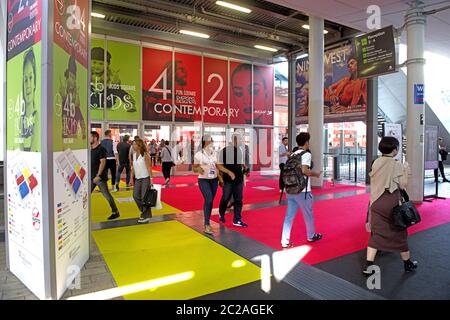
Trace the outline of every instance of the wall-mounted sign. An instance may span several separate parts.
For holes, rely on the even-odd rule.
[[[423,104],[424,102],[424,84],[414,84],[414,104]]]
[[[390,26],[379,30],[356,37],[355,40],[356,55],[358,62],[358,78],[365,78],[374,77],[385,74],[396,72],[396,55],[393,27]]]

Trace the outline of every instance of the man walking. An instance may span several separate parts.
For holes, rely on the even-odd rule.
[[[119,165],[116,177],[116,190],[119,191],[119,184],[121,175],[124,169],[125,169],[126,173],[126,183],[127,187],[130,187],[130,172],[131,168],[130,166],[129,155],[131,146],[129,143],[130,136],[129,135],[125,135],[122,142],[120,142],[117,146],[117,150],[119,161]]]
[[[108,171],[110,171],[111,175],[111,182],[112,188],[111,192],[115,192],[116,190],[114,187],[116,180],[117,161],[115,152],[114,143],[111,136],[111,130],[106,130],[105,133],[105,137],[102,141],[101,143],[102,147],[106,150],[106,175],[108,175]]]
[[[287,194],[288,206],[283,226],[283,230],[281,240],[281,246],[284,248],[292,247],[293,245],[290,241],[291,228],[295,217],[299,208],[301,209],[304,219],[306,225],[307,237],[308,242],[314,242],[320,240],[323,234],[315,233],[313,210],[313,198],[311,192],[311,184],[310,177],[319,177],[323,173],[311,171],[313,166],[311,159],[312,157],[309,151],[309,146],[310,134],[306,132],[302,132],[296,137],[296,141],[299,148],[296,152],[293,153],[291,157],[300,156],[301,158],[301,169],[304,176],[305,174],[307,181],[306,186],[299,194]]]
[[[234,212],[233,225],[241,227],[245,227],[249,226],[242,221],[241,216],[243,201],[244,173],[244,155],[243,155],[240,147],[241,139],[239,134],[232,134],[232,144],[221,150],[219,157],[218,166],[219,170],[223,172],[223,178],[224,182],[223,189],[223,194],[221,199],[219,209],[220,221],[225,224],[225,211],[226,213],[228,203],[232,195],[234,199]]]
[[[283,172],[284,167],[290,155],[290,152],[288,152],[288,138],[283,136],[281,145],[279,147],[279,165],[280,171],[279,186],[280,192],[283,192],[284,187],[284,183],[282,178]]]
[[[112,220],[117,218],[121,216],[120,215],[114,200],[108,189],[107,182],[108,178],[106,168],[106,151],[101,145],[99,141],[100,138],[98,133],[95,131],[91,131],[91,138],[90,142],[91,146],[91,179],[92,177],[91,194],[95,187],[99,186],[101,192],[110,205],[112,212],[111,216],[107,219]]]
[[[439,147],[438,154],[438,167],[441,175],[443,179],[443,182],[450,182],[445,176],[443,161],[447,160],[448,153],[444,144],[442,136],[438,138],[439,142],[438,143]],[[438,169],[434,169],[435,182],[438,182]]]

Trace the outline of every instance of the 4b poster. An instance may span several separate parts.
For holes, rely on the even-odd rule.
[[[173,66],[172,51],[168,51],[150,48],[143,48],[142,51],[143,63],[142,78],[143,120],[154,121],[172,121],[173,109],[173,86],[172,82],[173,76]]]

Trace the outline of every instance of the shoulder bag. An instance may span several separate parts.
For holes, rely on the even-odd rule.
[[[407,228],[420,222],[421,218],[414,204],[409,201],[409,197],[406,191],[400,188],[400,194],[399,205],[395,206],[393,210],[393,216],[394,224],[398,227],[402,229],[407,229]]]

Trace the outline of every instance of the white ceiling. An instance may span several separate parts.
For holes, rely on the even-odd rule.
[[[402,26],[404,22],[404,16],[408,8],[410,0],[301,0],[268,0],[271,2],[291,8],[308,14],[317,16],[363,31],[369,31],[366,25],[366,21],[369,15],[366,12],[369,5],[376,5],[380,6],[382,16],[381,21],[382,27],[393,25],[396,27]],[[426,37],[426,50],[438,54],[444,55],[450,58],[450,8],[439,13],[427,16]],[[421,0],[426,7],[425,11],[439,8],[450,5],[450,0],[445,1],[441,0]],[[405,43],[406,35],[404,31],[401,42]]]

